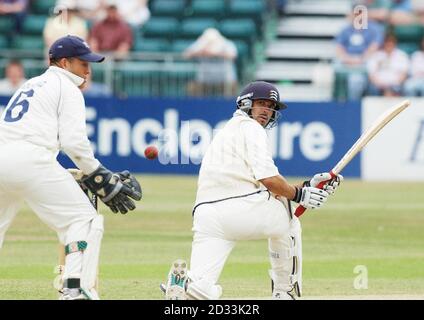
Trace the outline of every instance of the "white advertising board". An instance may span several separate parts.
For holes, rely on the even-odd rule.
[[[424,181],[424,98],[395,98],[369,97],[362,100],[362,132],[371,125],[376,118],[390,108],[406,99],[411,100],[411,105],[388,124],[375,136],[363,150],[361,156],[361,176],[363,180],[378,181]]]

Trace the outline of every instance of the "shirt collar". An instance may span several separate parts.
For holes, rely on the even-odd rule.
[[[237,109],[233,114],[233,116],[243,116],[248,117],[250,118],[248,114],[245,112],[239,109]]]
[[[54,66],[50,66],[48,70],[61,73],[68,77],[75,85],[79,87],[80,86],[84,83],[85,79],[74,74],[62,68],[61,68]]]
[[[249,115],[249,114],[242,110],[238,109],[233,113],[233,117],[235,117],[240,116],[245,117],[249,119],[258,125],[262,128],[265,129],[259,122],[255,120],[250,116]]]

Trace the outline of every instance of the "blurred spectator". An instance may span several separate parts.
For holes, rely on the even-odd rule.
[[[397,96],[401,94],[403,84],[407,77],[409,68],[409,59],[406,53],[397,48],[397,40],[395,36],[389,33],[384,40],[383,49],[378,51],[372,55],[369,59],[367,66],[370,81],[369,88],[369,94],[372,95]]]
[[[411,1],[409,0],[392,0],[392,3],[390,17],[390,24],[397,25],[408,24],[412,24],[416,22],[416,19],[412,8]]]
[[[20,88],[26,80],[23,66],[20,61],[16,60],[12,60],[6,65],[5,72],[5,78],[0,81],[0,95],[9,96],[13,95],[16,91],[16,90]]]
[[[53,42],[62,37],[68,35],[74,35],[86,40],[88,35],[88,29],[86,21],[77,15],[78,11],[76,5],[75,0],[58,0],[54,10],[58,15],[53,17],[49,17],[46,22],[44,29],[43,34],[45,46],[48,50],[53,43]]]
[[[197,81],[189,85],[189,93],[193,95],[207,95],[217,91],[218,93],[230,96],[235,94],[237,90],[237,76],[235,64],[235,60],[237,56],[237,49],[234,43],[221,35],[217,29],[209,28],[202,33],[198,39],[183,52],[183,57],[198,60]]]
[[[424,96],[424,36],[421,41],[421,50],[414,52],[411,58],[410,73],[410,78],[406,80],[404,88],[404,94],[408,96]]]
[[[350,21],[349,25],[344,28],[335,38],[336,46],[336,52],[335,71],[338,77],[347,82],[347,98],[350,100],[359,100],[364,94],[367,84],[366,62],[369,56],[376,52],[383,42],[384,34],[383,28],[376,22],[369,20],[367,27],[362,28],[361,26],[354,23],[355,19],[359,17],[363,13],[359,10],[354,10],[348,17]]]
[[[132,46],[133,40],[132,30],[128,24],[121,18],[116,5],[108,5],[106,18],[94,25],[90,34],[90,45],[93,51],[98,51],[108,53],[114,53],[118,57],[124,57],[128,53]]]
[[[107,85],[103,83],[93,82],[92,80],[92,76],[91,72],[90,72],[86,79],[86,82],[83,89],[82,90],[85,97],[95,98],[106,97],[111,97],[112,95],[112,91]]]
[[[417,17],[417,22],[423,25],[424,25],[424,1],[422,0],[412,0],[412,3],[411,3],[413,10],[415,13]]]
[[[134,27],[141,27],[150,17],[150,11],[148,7],[148,0],[126,0],[122,1],[112,0],[75,0],[81,16],[88,20],[95,22],[105,19],[107,15],[107,8],[112,5],[116,6],[121,17],[129,24]]]
[[[416,17],[414,13],[412,5],[411,0],[357,0],[354,4],[360,4],[365,5],[368,9],[368,17],[384,24],[386,23],[394,25],[407,24],[412,24],[416,22]]]
[[[77,11],[78,9],[78,15],[84,19],[93,23],[98,21],[104,18],[105,15],[104,12],[105,11],[107,6],[106,4],[106,0],[75,0]]]
[[[150,17],[150,11],[147,4],[148,0],[126,0],[124,1],[116,1],[117,8],[120,14],[125,20],[129,24],[134,27],[139,27],[143,25]]]
[[[13,18],[15,22],[15,26],[13,31],[16,33],[21,33],[22,29],[22,25],[24,20],[27,13],[28,5],[28,0],[0,0],[0,16],[9,16]]]

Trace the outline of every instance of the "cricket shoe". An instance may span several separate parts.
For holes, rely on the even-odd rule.
[[[272,300],[296,300],[294,294],[292,294],[291,290],[290,292],[280,291],[274,291],[272,295]]]
[[[161,290],[164,291],[166,300],[188,300],[186,293],[186,289],[188,277],[187,272],[187,262],[181,259],[173,261],[171,268],[169,272],[166,286],[162,284],[161,286]]]
[[[71,288],[73,289],[67,288],[63,288],[61,296],[60,295],[59,300],[89,300],[89,298],[85,295],[81,289],[77,288]]]

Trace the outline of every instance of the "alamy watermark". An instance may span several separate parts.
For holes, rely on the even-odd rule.
[[[354,289],[358,290],[367,289],[368,289],[368,270],[366,266],[364,265],[356,265],[353,271],[355,274],[359,274],[354,278],[353,285]]]
[[[358,5],[354,7],[353,12],[353,27],[357,30],[369,29],[368,28],[368,10],[366,6],[362,5]]]

